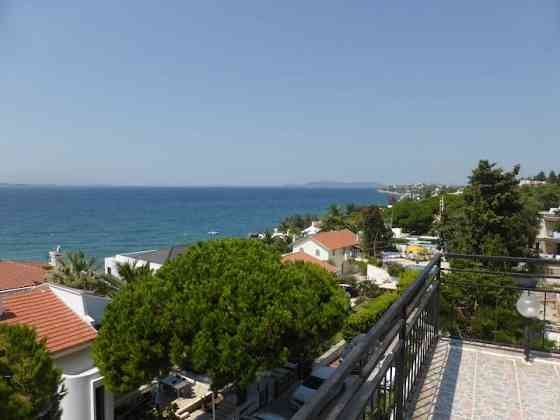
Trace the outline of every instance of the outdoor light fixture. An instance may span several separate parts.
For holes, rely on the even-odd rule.
[[[528,319],[537,319],[539,314],[539,303],[536,295],[526,290],[521,295],[517,302],[516,307],[518,312],[524,317]],[[530,340],[529,321],[527,321],[525,328],[525,351],[526,361],[530,361]]]
[[[537,298],[535,294],[532,294],[528,291],[524,291],[521,295],[517,302],[516,307],[519,313],[525,318],[534,319],[538,318],[539,312],[539,303]]]

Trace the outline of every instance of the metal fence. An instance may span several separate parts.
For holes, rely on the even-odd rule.
[[[368,333],[362,337],[334,374],[321,386],[313,400],[302,407],[294,416],[293,420],[326,419],[403,419],[412,397],[414,388],[421,369],[438,341],[439,292],[441,255],[437,255],[416,280],[383,315]],[[335,394],[343,385],[347,391],[337,399]]]
[[[560,261],[532,258],[497,257],[473,255],[446,254],[447,263],[443,269],[441,289],[441,334],[450,338],[548,352],[560,352],[560,277],[550,274],[552,266],[560,266]],[[532,319],[525,318],[516,310],[516,303],[523,293],[533,296],[537,303],[538,315]]]
[[[454,254],[437,254],[415,281],[383,315],[367,334],[361,338],[333,375],[320,388],[314,398],[294,415],[293,420],[309,420],[314,419],[343,420],[399,420],[405,418],[412,408],[415,390],[424,367],[441,336],[468,341],[474,341],[546,351],[560,351],[560,290],[546,285],[551,282],[560,281],[560,277],[551,275],[547,267],[560,264],[560,262],[533,258],[492,257]],[[525,319],[517,312],[516,304],[522,292],[528,292],[541,303],[536,319]],[[342,395],[336,395],[343,385],[347,390]]]

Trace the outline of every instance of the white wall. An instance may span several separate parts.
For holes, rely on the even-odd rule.
[[[67,392],[61,402],[61,407],[63,411],[61,420],[96,420],[95,413],[95,404],[94,393],[96,387],[102,385],[103,380],[98,369],[94,367],[90,355],[90,349],[86,348],[81,351],[69,354],[58,358],[54,357],[54,364],[63,370],[63,381],[66,388]],[[105,391],[105,420],[114,420],[114,397],[112,393]]]
[[[112,275],[118,277],[118,270],[117,263],[123,264],[128,263],[132,265],[136,263],[137,266],[142,266],[148,264],[148,261],[138,260],[129,256],[123,255],[117,255],[110,257],[106,257],[104,260],[104,270],[107,274],[109,269],[110,269]],[[155,271],[159,270],[162,266],[161,264],[149,263],[151,269]]]
[[[329,261],[330,257],[330,254],[328,250],[320,245],[314,241],[310,239],[306,240],[303,240],[294,246],[293,251],[296,252],[302,251],[307,254],[323,261]]]
[[[108,297],[97,296],[78,290],[54,284],[48,284],[52,292],[86,322],[91,325],[93,323],[100,324],[104,312],[106,307],[110,301]]]

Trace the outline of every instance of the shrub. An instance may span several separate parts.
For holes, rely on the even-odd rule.
[[[400,277],[401,273],[405,271],[404,267],[398,264],[393,262],[389,262],[386,269],[391,276],[394,277]]]
[[[355,311],[347,319],[343,330],[343,334],[346,341],[350,341],[354,337],[360,334],[365,333],[374,325],[388,308],[395,302],[398,297],[398,293],[391,292],[382,295],[362,305],[356,307]]]

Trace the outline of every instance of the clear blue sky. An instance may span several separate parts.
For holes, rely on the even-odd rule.
[[[273,185],[321,180],[400,182],[428,181],[463,182],[480,157],[508,166],[521,162],[525,175],[541,169],[560,169],[560,2],[556,0],[393,1],[310,1],[84,1],[0,1],[0,182],[83,184],[200,185],[210,184]]]

